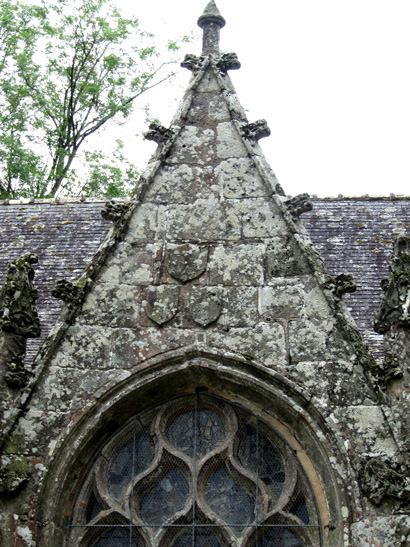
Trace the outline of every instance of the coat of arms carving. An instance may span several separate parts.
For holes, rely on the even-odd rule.
[[[165,266],[169,274],[176,279],[184,283],[198,277],[206,270],[207,262],[207,248],[199,247],[201,246],[186,243],[188,244],[176,245],[171,245],[167,246],[165,257]]]
[[[217,320],[221,313],[222,309],[222,289],[217,287],[192,287],[190,299],[190,315],[195,322],[204,327]]]
[[[161,285],[161,286],[150,288],[147,293],[147,305],[146,309],[148,317],[153,321],[159,325],[169,322],[176,314],[178,310],[179,298],[179,286],[175,286]]]

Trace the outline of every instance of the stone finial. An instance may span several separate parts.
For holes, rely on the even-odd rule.
[[[39,336],[41,331],[39,319],[35,303],[39,296],[38,292],[33,283],[34,275],[34,271],[31,265],[38,262],[38,258],[35,254],[28,253],[11,262],[8,268],[5,281],[0,293],[0,326],[3,331],[17,335],[26,338],[35,338]]]
[[[198,24],[203,30],[203,49],[202,53],[205,55],[211,53],[219,53],[219,45],[220,29],[225,26],[226,22],[224,18],[221,15],[214,1],[212,0],[207,5],[203,13],[198,20]]]
[[[390,274],[389,278],[382,281],[382,288],[384,291],[384,296],[375,320],[374,329],[377,333],[383,334],[388,332],[393,325],[400,327],[410,327],[410,238],[400,234],[397,238],[394,245],[393,255],[389,267]]]
[[[313,209],[313,205],[310,199],[310,196],[306,193],[304,193],[291,198],[285,202],[285,204],[292,216],[296,218],[300,217],[300,215]]]

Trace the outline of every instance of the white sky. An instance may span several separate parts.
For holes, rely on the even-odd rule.
[[[322,195],[386,195],[390,193],[410,195],[410,33],[409,28],[410,0],[217,0],[217,6],[228,23],[221,31],[221,50],[236,52],[243,68],[229,72],[242,105],[248,112],[249,122],[265,117],[272,132],[271,136],[260,141],[267,158],[287,194],[307,193]],[[124,13],[132,13],[140,19],[143,27],[161,37],[172,38],[194,31],[199,38],[202,32],[196,23],[208,0],[116,0]],[[181,69],[181,79],[171,87],[167,86],[145,95],[151,107],[151,114],[167,126],[175,111],[190,75],[186,69]],[[134,141],[133,153],[140,167],[144,167],[155,147],[153,143]],[[201,43],[197,40],[181,52],[181,61],[186,52],[200,55]],[[145,130],[135,118],[131,129],[123,128],[123,133]]]

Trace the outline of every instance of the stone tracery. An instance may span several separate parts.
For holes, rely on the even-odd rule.
[[[183,546],[195,540],[195,545],[210,545],[265,546],[277,543],[289,547],[317,546],[321,544],[319,519],[311,488],[294,453],[278,434],[261,421],[247,412],[218,398],[201,393],[181,397],[137,415],[102,448],[83,483],[74,505],[68,545],[90,546],[133,545]]]

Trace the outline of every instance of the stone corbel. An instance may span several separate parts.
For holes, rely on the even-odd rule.
[[[172,138],[173,134],[172,130],[165,127],[157,123],[154,122],[149,125],[149,130],[144,136],[146,140],[153,141],[160,145],[166,144]]]
[[[270,136],[271,132],[267,124],[266,120],[261,119],[256,121],[256,122],[245,124],[241,126],[241,132],[243,137],[249,140],[255,141],[255,142],[265,137]]]
[[[104,207],[101,211],[101,216],[106,220],[116,223],[120,220],[129,207],[129,203],[118,203],[113,200],[110,200],[105,203]]]
[[[205,58],[204,56],[198,57],[192,54],[187,54],[185,57],[183,62],[181,62],[180,66],[189,70],[193,72],[197,72],[198,71],[202,68]]]
[[[325,288],[333,293],[337,298],[341,298],[344,294],[348,293],[352,293],[356,291],[356,283],[353,278],[350,274],[340,274],[334,277],[333,277],[325,284]]]
[[[216,65],[219,71],[224,75],[226,74],[228,70],[238,70],[241,66],[236,53],[223,53],[217,61]]]
[[[299,218],[303,213],[311,211],[313,209],[313,205],[310,199],[310,196],[306,193],[304,193],[299,195],[295,196],[284,202],[289,211],[294,218]]]
[[[386,496],[391,497],[405,503],[410,503],[410,477],[404,466],[391,461],[384,461],[380,458],[372,458],[365,463],[361,472],[361,479],[363,491],[372,503],[379,505]]]

